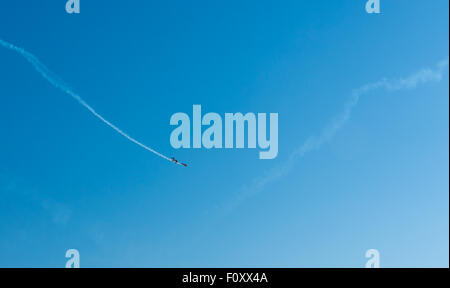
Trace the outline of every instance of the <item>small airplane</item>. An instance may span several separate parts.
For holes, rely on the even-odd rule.
[[[172,156],[171,160],[173,163],[183,165],[181,166],[187,167],[188,165],[184,163],[182,163],[177,160],[173,157]]]

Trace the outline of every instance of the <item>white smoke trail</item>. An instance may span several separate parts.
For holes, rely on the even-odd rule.
[[[384,90],[390,92],[416,88],[418,85],[430,82],[440,82],[446,69],[448,68],[449,62],[448,57],[438,63],[435,69],[428,68],[420,70],[404,78],[389,80],[385,78],[379,81],[367,84],[357,89],[353,90],[350,100],[346,103],[342,112],[335,118],[316,136],[309,137],[304,143],[291,153],[288,159],[280,165],[275,167],[262,176],[255,178],[250,185],[244,185],[238,194],[228,203],[222,206],[226,212],[229,212],[246,199],[258,193],[268,184],[277,180],[291,171],[296,161],[302,158],[308,153],[312,151],[317,150],[323,145],[332,139],[335,135],[345,124],[349,119],[353,110],[357,105],[362,96],[376,90]]]
[[[32,64],[36,71],[53,86],[61,90],[65,93],[69,95],[73,98],[80,104],[92,113],[96,117],[118,133],[130,141],[143,148],[151,152],[160,157],[172,162],[172,159],[164,155],[145,145],[137,140],[133,138],[99,114],[77,94],[71,90],[71,88],[61,80],[53,73],[42,63],[37,59],[37,57],[23,49],[0,39],[0,45],[19,54],[25,58],[30,64]],[[182,165],[178,161],[177,164]]]

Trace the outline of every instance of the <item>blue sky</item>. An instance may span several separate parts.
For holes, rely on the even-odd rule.
[[[449,85],[448,68],[441,70],[441,79],[427,78],[416,86],[391,91],[382,87],[363,94],[349,116],[329,140],[290,163],[288,159],[311,137],[317,137],[344,113],[355,89],[385,79],[397,84],[429,69],[436,71],[438,62],[449,57],[449,3],[445,0],[426,1],[382,0],[381,15],[370,15],[365,12],[365,1],[195,1],[81,1],[81,15],[70,15],[65,12],[65,1],[21,1],[1,1],[0,8],[0,38],[23,48],[34,54],[104,116],[136,138],[161,152],[189,162],[188,169],[173,165],[132,144],[99,121],[67,95],[50,85],[17,53],[0,48],[0,132],[0,267],[65,267],[65,250],[72,248],[80,250],[82,267],[364,267],[366,249],[379,249],[383,267],[449,267]],[[258,150],[247,149],[239,150],[175,150],[170,145],[170,116],[178,111],[191,114],[193,104],[201,104],[204,112],[279,112],[279,154],[275,160],[258,160]],[[260,188],[254,188],[268,177],[274,178]],[[290,168],[274,177],[286,164]]]

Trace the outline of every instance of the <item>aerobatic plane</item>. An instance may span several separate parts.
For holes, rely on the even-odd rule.
[[[173,157],[172,156],[171,160],[173,163],[181,165],[185,167],[187,167],[187,164],[183,163],[180,162]]]

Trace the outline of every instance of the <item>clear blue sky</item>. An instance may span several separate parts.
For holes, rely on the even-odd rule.
[[[50,85],[19,55],[0,47],[0,267],[65,267],[65,250],[72,248],[80,250],[83,267],[364,267],[366,249],[374,248],[380,250],[382,267],[449,266],[449,85],[448,68],[444,70],[441,81],[426,81],[414,88],[395,91],[375,90],[363,95],[346,122],[326,143],[298,158],[290,169],[260,189],[247,193],[257,178],[276,171],[311,136],[317,135],[345,109],[353,89],[381,80],[407,77],[424,68],[434,69],[439,61],[449,58],[449,1],[381,0],[382,15],[370,15],[365,12],[365,0],[325,1],[136,1],[81,1],[81,15],[70,15],[65,12],[65,1],[20,1],[0,2],[0,38],[22,47],[36,55],[104,116],[149,146],[190,163],[190,168],[175,166],[132,144],[107,127],[68,96]],[[175,150],[170,145],[170,116],[177,112],[192,113],[192,104],[201,104],[205,112],[279,112],[279,154],[275,160],[259,160],[257,150]],[[244,194],[243,201],[234,201]]]

